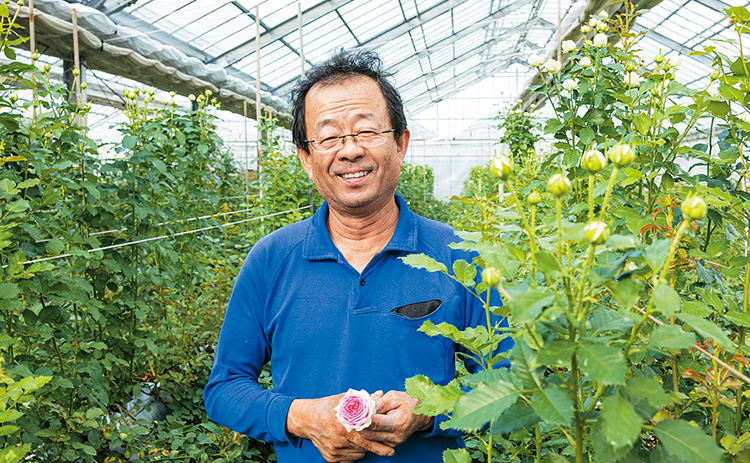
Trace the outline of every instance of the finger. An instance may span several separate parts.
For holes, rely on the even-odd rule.
[[[370,440],[363,438],[360,434],[355,432],[353,436],[350,437],[350,440],[356,445],[367,451],[372,452],[380,456],[388,457],[392,456],[396,453],[393,448],[380,442]]]
[[[371,394],[371,398],[374,400],[376,400],[382,397],[384,394],[382,390],[379,390]]]
[[[393,447],[397,441],[394,434],[390,432],[374,431],[368,429],[368,430],[359,431],[364,439],[371,441],[375,441],[383,443],[389,446]]]
[[[399,417],[395,414],[377,414],[373,416],[371,425],[366,430],[377,432],[393,432],[396,428],[397,421]]]

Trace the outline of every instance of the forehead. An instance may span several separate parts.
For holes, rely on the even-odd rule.
[[[308,131],[315,131],[325,126],[355,123],[359,120],[367,120],[387,125],[389,121],[386,102],[379,85],[372,78],[365,76],[357,76],[326,84],[318,83],[311,88],[305,99],[305,124]]]

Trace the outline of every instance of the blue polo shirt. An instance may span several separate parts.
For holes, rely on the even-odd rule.
[[[471,254],[447,246],[457,240],[452,227],[412,214],[402,197],[395,195],[400,211],[395,233],[383,251],[376,255],[361,274],[350,266],[333,243],[325,223],[329,207],[325,204],[310,218],[284,227],[260,239],[245,259],[232,292],[218,342],[212,371],[203,395],[208,415],[216,422],[251,437],[274,443],[279,463],[325,461],[311,442],[288,435],[285,424],[291,402],[296,398],[311,399],[334,395],[351,389],[374,391],[404,390],[405,379],[421,373],[437,384],[447,384],[455,377],[454,355],[464,349],[442,336],[430,337],[416,330],[426,321],[451,323],[461,329],[487,323],[483,303],[446,275],[408,267],[398,257],[422,252],[451,267],[456,259],[471,261]],[[437,418],[432,432],[414,434],[388,458],[369,453],[361,462],[441,462],[443,449],[459,447],[460,433],[441,430]],[[265,363],[271,361],[273,390],[261,389],[257,380]],[[512,340],[508,337],[498,350],[503,351],[512,348]],[[473,361],[466,362],[470,372],[479,368]],[[499,295],[493,293],[493,305],[500,305]]]

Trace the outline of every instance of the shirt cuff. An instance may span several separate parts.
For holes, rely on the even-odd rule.
[[[450,419],[447,415],[442,414],[434,417],[434,424],[432,429],[428,431],[423,431],[416,434],[424,438],[428,438],[438,436],[442,436],[453,437],[462,436],[463,432],[452,429],[444,430],[440,428],[440,424]]]
[[[275,441],[284,442],[298,448],[301,444],[301,439],[293,436],[288,435],[286,428],[286,422],[289,409],[294,398],[279,394],[274,397],[269,404],[266,411],[266,424],[268,431]]]

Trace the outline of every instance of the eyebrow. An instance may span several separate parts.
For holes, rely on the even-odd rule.
[[[366,119],[368,120],[372,120],[376,119],[376,114],[371,111],[367,112],[359,112],[354,115],[355,119],[355,122]],[[331,124],[332,123],[338,121],[338,119],[331,118],[327,118],[322,120],[318,121],[313,128],[316,130]]]

